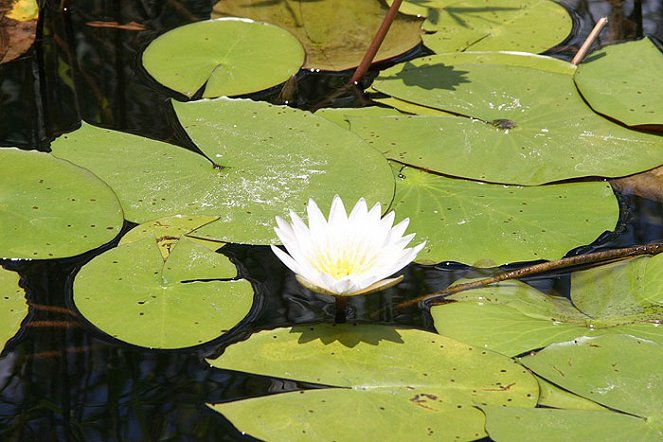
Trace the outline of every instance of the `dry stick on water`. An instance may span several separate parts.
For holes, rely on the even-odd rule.
[[[354,73],[349,83],[350,84],[357,84],[364,76],[370,67],[394,19],[403,0],[394,0],[388,11],[371,43]]]
[[[425,302],[433,305],[437,302],[452,294],[467,290],[478,288],[506,280],[516,279],[527,276],[584,264],[595,263],[618,260],[645,254],[654,255],[663,252],[663,243],[651,243],[653,244],[642,245],[587,254],[564,258],[556,261],[547,262],[530,266],[515,270],[506,272],[487,278],[449,287],[443,290],[406,301],[397,305],[396,309],[402,309],[411,306],[420,302]]]
[[[598,37],[601,32],[608,22],[607,17],[603,17],[598,20],[594,27],[571,62],[575,66],[582,62],[591,46]]]

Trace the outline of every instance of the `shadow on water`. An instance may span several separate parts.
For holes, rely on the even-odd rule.
[[[72,277],[80,266],[109,246],[69,259],[20,263],[0,261],[5,268],[19,272],[31,309],[20,330],[0,356],[0,441],[125,441],[144,440],[211,441],[254,440],[238,432],[223,416],[209,409],[204,404],[317,386],[209,368],[204,358],[219,355],[229,343],[245,338],[253,331],[281,326],[334,322],[335,300],[304,290],[267,247],[229,245],[221,250],[238,264],[242,276],[253,282],[260,308],[235,331],[220,339],[192,349],[172,351],[147,350],[123,344],[92,328],[74,309],[71,291]],[[44,0],[36,45],[22,58],[0,67],[0,145],[47,150],[51,139],[76,127],[82,119],[101,126],[147,136],[195,150],[177,123],[168,99],[183,97],[155,83],[140,66],[140,53],[151,40],[169,29],[210,16],[210,0],[172,0],[160,2],[111,2],[96,0],[81,2]],[[461,277],[489,276],[507,268],[479,270],[455,263],[442,263],[435,266],[412,265],[404,270],[404,282],[381,293],[348,299],[347,322],[387,324],[433,330],[430,317],[420,309],[395,310],[402,301],[444,288]],[[663,237],[663,203],[625,194],[622,229],[615,235],[607,235],[582,252],[646,243]],[[348,82],[351,73],[300,72],[297,77],[297,94],[289,104],[308,109]],[[567,1],[576,11],[579,33],[562,46],[548,52],[565,56],[573,51],[591,26],[592,12],[587,1]],[[526,280],[544,292],[568,295],[568,274],[555,274]],[[611,41],[633,37],[639,28],[628,24],[637,11],[623,12],[622,28],[613,20]],[[452,88],[467,79],[445,66],[430,66],[450,74],[441,86],[422,79],[419,86]],[[113,21],[122,24],[137,22],[144,30],[93,26],[89,23]],[[276,102],[281,89],[275,88],[252,97]],[[340,96],[333,105],[358,105],[356,95]],[[428,55],[426,48],[419,47],[399,60]],[[660,15],[652,32],[662,33]],[[303,332],[302,339],[318,339]],[[398,340],[396,334],[383,339]],[[600,7],[610,8],[608,1]]]

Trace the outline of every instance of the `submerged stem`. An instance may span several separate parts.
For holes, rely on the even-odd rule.
[[[334,296],[335,302],[335,323],[347,323],[347,296]]]
[[[448,287],[446,289],[415,298],[398,304],[396,308],[401,309],[411,306],[420,302],[425,302],[432,305],[443,300],[447,296],[463,291],[482,287],[509,279],[517,279],[522,277],[546,272],[583,264],[595,263],[613,261],[646,254],[654,255],[663,252],[663,242],[649,244],[592,253],[588,254],[569,257],[554,261],[537,264],[506,272],[487,278]]]

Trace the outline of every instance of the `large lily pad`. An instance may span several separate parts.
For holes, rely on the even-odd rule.
[[[89,171],[45,153],[7,148],[2,148],[0,154],[0,258],[33,259],[59,258],[77,255],[100,246],[110,241],[118,234],[123,222],[122,210],[116,196],[108,186]]]
[[[260,0],[222,0],[214,6],[213,16],[226,16],[245,17],[275,24],[289,30],[300,40],[306,51],[305,68],[338,71],[352,68],[358,65],[380,25],[386,12],[385,7],[378,1],[334,0],[293,2],[289,0],[264,1]],[[398,14],[376,56],[376,61],[391,58],[406,52],[420,43],[420,30],[422,20]]]
[[[465,0],[453,2],[439,0],[421,1],[412,2],[421,8],[418,12],[427,17],[422,28],[427,32],[423,35],[424,44],[436,53],[473,50],[542,52],[562,42],[570,34],[573,24],[571,17],[563,6],[553,1],[545,0]]]
[[[350,117],[351,129],[369,141],[389,158],[442,173],[484,181],[531,185],[584,176],[621,176],[652,168],[663,163],[663,137],[629,130],[611,122],[595,113],[586,105],[577,91],[571,77],[572,69],[558,60],[521,54],[482,54],[464,53],[421,58],[383,71],[373,86],[377,90],[404,100],[462,115],[470,118],[435,116],[393,117]]]
[[[428,437],[437,440],[472,440],[484,435],[482,415],[472,405],[489,404],[505,406],[534,407],[538,393],[536,381],[529,373],[511,360],[495,353],[471,347],[451,339],[418,330],[398,329],[382,326],[355,326],[347,324],[294,327],[256,333],[246,341],[229,347],[221,357],[210,362],[215,367],[329,385],[326,389],[299,391],[212,405],[242,431],[264,440],[416,440]],[[340,421],[343,425],[329,425]]]
[[[25,292],[19,285],[19,275],[14,272],[8,271],[0,267],[0,351],[1,353],[5,345],[18,331],[21,323],[28,313],[28,306],[25,297]]]
[[[135,345],[152,348],[178,348],[198,345],[217,338],[241,321],[248,314],[253,302],[253,291],[249,282],[244,280],[223,280],[235,277],[237,271],[231,270],[227,258],[183,237],[175,245],[164,262],[156,237],[148,238],[117,247],[95,258],[81,269],[74,281],[74,303],[85,318],[104,332],[118,339]]]
[[[625,414],[579,410],[543,410],[519,409],[501,410],[496,407],[484,407],[487,417],[487,429],[492,438],[499,440],[540,440],[585,439],[584,434],[591,439],[604,440],[660,440],[663,436],[662,418],[663,374],[660,369],[663,359],[663,345],[628,335],[609,335],[596,337],[587,337],[551,345],[535,355],[523,358],[522,363],[540,375],[562,387]]]
[[[235,96],[263,90],[281,83],[297,72],[304,62],[304,50],[298,40],[286,30],[270,24],[244,19],[227,18],[198,22],[176,28],[160,36],[149,45],[143,54],[143,63],[148,73],[163,85],[189,96],[194,94],[205,85],[204,97]]]
[[[485,347],[509,355],[516,355],[557,342],[566,341],[579,336],[595,336],[607,334],[629,334],[663,344],[663,330],[658,326],[663,319],[663,293],[660,289],[663,284],[663,254],[655,257],[644,257],[573,273],[571,299],[546,295],[523,283],[516,281],[503,282],[498,285],[456,294],[448,298],[458,302],[432,307],[431,312],[438,332],[477,346]]]
[[[631,126],[640,125],[663,125],[663,88],[658,87],[663,66],[663,55],[656,45],[647,37],[641,40],[612,45],[595,52],[583,63],[579,65],[574,79],[580,92],[594,110]]]
[[[334,195],[338,194],[346,201],[355,201],[364,196],[370,205],[378,201],[387,208],[393,196],[394,180],[385,158],[355,135],[322,118],[300,110],[247,100],[221,99],[175,104],[178,116],[191,138],[212,161],[185,149],[137,136],[84,125],[77,131],[58,138],[52,145],[53,153],[92,170],[110,184],[118,194],[129,220],[143,222],[177,214],[218,216],[219,220],[197,230],[194,236],[228,242],[255,244],[275,243],[276,239],[273,229],[275,216],[285,216],[289,210],[303,211],[309,198],[313,198],[322,207],[329,206]]]
[[[619,214],[619,207],[610,186],[605,183],[579,183],[532,187],[505,186],[459,180],[432,174],[413,168],[395,165],[396,181],[396,193],[392,207],[398,217],[410,217],[410,230],[417,233],[417,238],[427,241],[426,247],[417,255],[417,262],[430,263],[445,261],[456,261],[480,267],[489,267],[512,262],[560,258],[573,248],[593,242],[603,231],[615,229]]]

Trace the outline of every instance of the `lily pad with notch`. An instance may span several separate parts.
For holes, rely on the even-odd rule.
[[[438,332],[474,345],[491,349],[507,355],[513,356],[557,342],[570,340],[580,336],[598,336],[608,334],[628,334],[663,345],[663,330],[659,325],[663,318],[663,254],[652,257],[640,257],[627,261],[610,264],[583,271],[573,273],[571,281],[571,299],[547,295],[524,283],[517,281],[507,281],[489,287],[458,293],[447,298],[455,302],[432,307],[431,312]]]
[[[117,198],[109,186],[89,171],[46,153],[3,147],[0,151],[0,233],[0,258],[27,259],[48,259],[74,256],[96,248],[112,240],[119,232],[123,223],[123,213]]]
[[[8,341],[19,331],[21,323],[28,314],[28,305],[25,298],[25,292],[19,285],[19,275],[14,272],[6,270],[0,267],[0,354]]]
[[[454,113],[461,116],[350,117],[351,129],[384,153],[388,158],[440,173],[489,182],[532,185],[588,176],[614,177],[628,175],[655,167],[663,163],[663,137],[627,129],[598,115],[587,106],[577,91],[572,79],[573,68],[567,63],[545,57],[525,54],[485,53],[466,53],[425,57],[383,71],[373,86],[376,90],[409,102]]]
[[[427,264],[445,261],[455,261],[479,267],[491,267],[507,263],[522,261],[559,259],[572,249],[592,242],[603,233],[615,229],[619,215],[619,207],[611,187],[606,183],[573,183],[534,187],[506,186],[474,182],[450,178],[392,163],[396,179],[396,194],[390,210],[394,210],[398,218],[410,217],[410,230],[417,233],[417,240],[427,240],[426,246],[418,255],[416,261]]]
[[[115,338],[134,345],[151,348],[173,349],[199,345],[217,338],[239,323],[249,312],[253,304],[253,289],[247,280],[230,280],[236,276],[236,271],[225,256],[212,251],[182,236],[172,248],[168,257],[164,260],[156,237],[152,236],[117,247],[96,257],[82,268],[74,280],[74,303],[83,316],[101,331]]]
[[[537,381],[525,370],[509,358],[420,330],[404,329],[373,325],[337,324],[292,327],[254,333],[248,340],[228,347],[222,356],[210,362],[214,367],[326,385],[326,388],[294,391],[211,405],[213,409],[221,413],[243,432],[264,440],[407,440],[424,438],[473,440],[485,436],[483,416],[474,405],[489,404],[504,406],[534,407],[538,394]],[[342,420],[343,425],[329,425]]]
[[[142,61],[147,72],[160,83],[189,97],[193,96],[204,85],[203,97],[234,96],[260,91],[282,83],[298,72],[304,61],[304,50],[298,40],[286,30],[270,24],[235,17],[197,22],[176,28],[158,37],[144,51]]]

